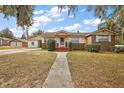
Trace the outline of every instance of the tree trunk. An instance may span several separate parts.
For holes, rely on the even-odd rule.
[[[28,40],[29,39],[28,32],[28,28],[26,28],[26,39]]]

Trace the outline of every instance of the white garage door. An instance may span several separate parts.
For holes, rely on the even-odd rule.
[[[11,46],[14,47],[22,47],[22,42],[11,42]]]
[[[14,47],[16,46],[16,42],[11,42],[11,46]]]
[[[17,47],[22,47],[22,42],[17,42]]]

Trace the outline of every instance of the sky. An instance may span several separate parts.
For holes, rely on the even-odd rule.
[[[70,32],[78,32],[76,31],[85,32],[92,32],[96,30],[99,23],[101,23],[101,21],[100,19],[95,17],[93,11],[88,12],[86,9],[86,6],[78,6],[78,11],[76,13],[75,18],[73,14],[68,15],[68,8],[64,8],[61,12],[58,10],[58,6],[54,6],[48,5],[49,6],[43,5],[39,6],[34,6],[34,10],[33,15],[34,24],[29,28],[29,35],[30,35],[34,32],[40,29],[45,31],[46,32],[53,32],[61,30],[64,30]],[[23,30],[21,28],[17,27],[16,22],[16,18],[12,17],[8,19],[5,19],[3,14],[0,13],[0,31],[5,28],[7,27],[8,28],[13,32],[16,37],[21,37],[23,33]]]

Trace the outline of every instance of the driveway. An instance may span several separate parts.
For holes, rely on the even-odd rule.
[[[0,55],[13,54],[13,53],[26,52],[36,50],[42,50],[40,48],[36,48],[32,49],[28,48],[30,49],[26,48],[28,49],[22,48],[18,49],[10,49],[4,50],[0,50]]]

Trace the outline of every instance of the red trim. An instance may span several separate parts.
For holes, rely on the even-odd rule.
[[[68,48],[62,47],[58,48],[57,47],[56,51],[61,52],[67,52],[68,50]]]

